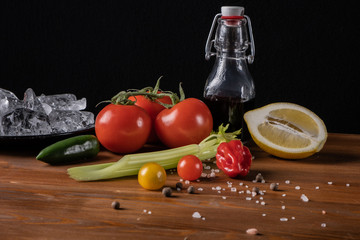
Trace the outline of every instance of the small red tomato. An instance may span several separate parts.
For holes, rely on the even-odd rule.
[[[159,141],[159,140],[156,134],[155,127],[155,120],[157,116],[161,111],[165,109],[165,107],[158,103],[158,101],[166,104],[170,104],[172,103],[171,98],[167,96],[157,99],[153,101],[148,98],[148,97],[140,95],[133,97],[129,97],[129,100],[136,101],[135,105],[136,105],[144,109],[149,115],[151,119],[152,123],[152,128],[149,137],[147,141],[149,143],[155,143]]]
[[[131,153],[140,149],[145,143],[150,133],[151,127],[151,119],[147,112],[143,109],[134,105],[125,105],[109,104],[100,111],[96,118],[95,125],[95,129],[96,135],[100,143],[107,149],[116,153]]]
[[[156,132],[161,142],[170,148],[173,148],[191,144],[198,144],[211,133],[213,126],[213,119],[210,110],[203,101],[193,98],[188,98],[178,103],[170,109],[165,109],[158,114],[155,123]]]
[[[183,179],[186,180],[193,181],[197,179],[201,176],[203,170],[203,166],[201,160],[197,157],[193,155],[188,155],[183,157],[182,157],[178,163],[177,168],[178,175]]]

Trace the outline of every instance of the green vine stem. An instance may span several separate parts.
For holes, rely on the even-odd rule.
[[[170,108],[174,106],[176,104],[185,99],[185,95],[182,87],[181,86],[181,82],[179,85],[180,99],[177,95],[177,94],[170,91],[162,91],[160,88],[160,81],[162,77],[162,75],[157,81],[155,87],[146,87],[139,90],[137,89],[133,89],[125,91],[121,91],[111,98],[111,100],[103,101],[99,103],[109,102],[113,104],[124,105],[133,105],[137,102],[136,96],[143,96],[147,97],[150,101],[155,101],[166,108]],[[172,103],[171,104],[167,104],[160,102],[162,101],[157,100],[166,96],[170,98]],[[134,97],[135,101],[129,99],[130,97]]]

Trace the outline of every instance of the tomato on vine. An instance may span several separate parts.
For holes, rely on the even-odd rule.
[[[171,148],[173,148],[191,144],[197,144],[210,135],[213,128],[213,120],[211,112],[204,102],[195,98],[188,98],[177,103],[172,108],[161,111],[157,116],[155,123],[155,129],[158,136],[162,143]]]
[[[151,127],[151,118],[145,110],[135,105],[123,105],[111,103],[103,108],[96,117],[95,124],[95,133],[100,143],[107,149],[116,153],[131,153],[140,149],[145,143],[150,133]]]
[[[140,149],[146,142],[154,131],[152,118],[155,118],[158,113],[165,108],[165,106],[171,105],[178,101],[176,94],[169,92],[162,92],[159,88],[159,79],[156,84],[155,88],[150,87],[146,87],[140,90],[135,90],[121,91],[109,100],[104,102],[111,102],[100,111],[95,120],[95,129],[96,135],[100,143],[107,149],[116,153],[131,153]],[[151,140],[154,138],[152,135]]]
[[[157,98],[146,95],[134,95],[136,96],[131,96],[130,95],[129,100],[136,102],[134,104],[144,109],[149,115],[151,119],[152,123],[152,128],[149,136],[147,142],[150,143],[155,143],[159,141],[155,129],[155,121],[157,116],[160,112],[166,108],[165,105],[171,105],[172,103],[172,99],[168,96],[164,96]],[[157,82],[155,87],[152,89],[153,88],[148,88],[147,92],[155,94],[155,96],[161,95],[163,92],[159,89],[160,81],[161,77],[160,77]]]

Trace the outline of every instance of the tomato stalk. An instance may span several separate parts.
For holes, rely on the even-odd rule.
[[[160,81],[162,77],[162,75],[157,81],[155,87],[146,87],[139,90],[137,89],[132,89],[125,91],[121,91],[118,93],[113,97],[112,97],[110,101],[103,101],[106,102],[110,102],[114,104],[127,105],[133,105],[137,102],[129,99],[130,97],[134,97],[136,99],[136,96],[145,96],[151,100],[151,101],[155,101],[166,108],[170,108],[174,106],[176,104],[185,99],[185,95],[180,83],[179,87],[180,97],[180,99],[177,95],[177,94],[170,91],[162,91],[160,88]],[[172,103],[170,104],[166,104],[157,100],[164,97],[168,97],[170,98]]]
[[[216,157],[217,147],[223,142],[229,142],[230,140],[237,139],[236,136],[240,134],[240,130],[232,133],[226,133],[228,125],[224,127],[221,125],[217,133],[214,132],[198,144],[192,144],[181,147],[153,152],[132,154],[126,155],[116,162],[78,167],[69,168],[68,173],[70,177],[78,181],[92,181],[116,178],[128,176],[137,175],[139,170],[145,163],[152,162],[156,162],[166,169],[176,168],[179,160],[184,156],[189,155],[195,155],[202,161]]]

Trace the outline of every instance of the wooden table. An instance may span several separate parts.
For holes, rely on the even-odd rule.
[[[76,182],[68,177],[66,170],[69,166],[51,166],[35,160],[36,152],[0,151],[0,239],[309,239],[360,239],[360,135],[342,134],[329,134],[328,141],[321,152],[307,159],[294,161],[279,159],[271,156],[254,146],[250,148],[255,158],[249,175],[242,179],[231,179],[216,170],[216,165],[211,161],[206,163],[205,173],[215,172],[215,177],[206,177],[191,183],[195,188],[197,194],[188,194],[185,189],[180,192],[174,190],[173,197],[168,198],[163,196],[160,191],[149,191],[140,187],[135,176],[108,181],[88,182]],[[116,161],[121,157],[106,151],[101,151],[94,163]],[[167,186],[174,187],[179,180],[176,172],[168,171]],[[253,196],[246,192],[257,186],[264,195]],[[248,228],[257,228],[260,234],[256,236],[245,234]],[[258,172],[264,176],[265,183],[253,182]],[[121,210],[112,209],[111,203],[115,200],[120,201]],[[279,183],[279,191],[269,190],[270,183]],[[303,193],[310,200],[306,203],[300,199]],[[193,212],[198,212],[202,218],[192,218]]]

